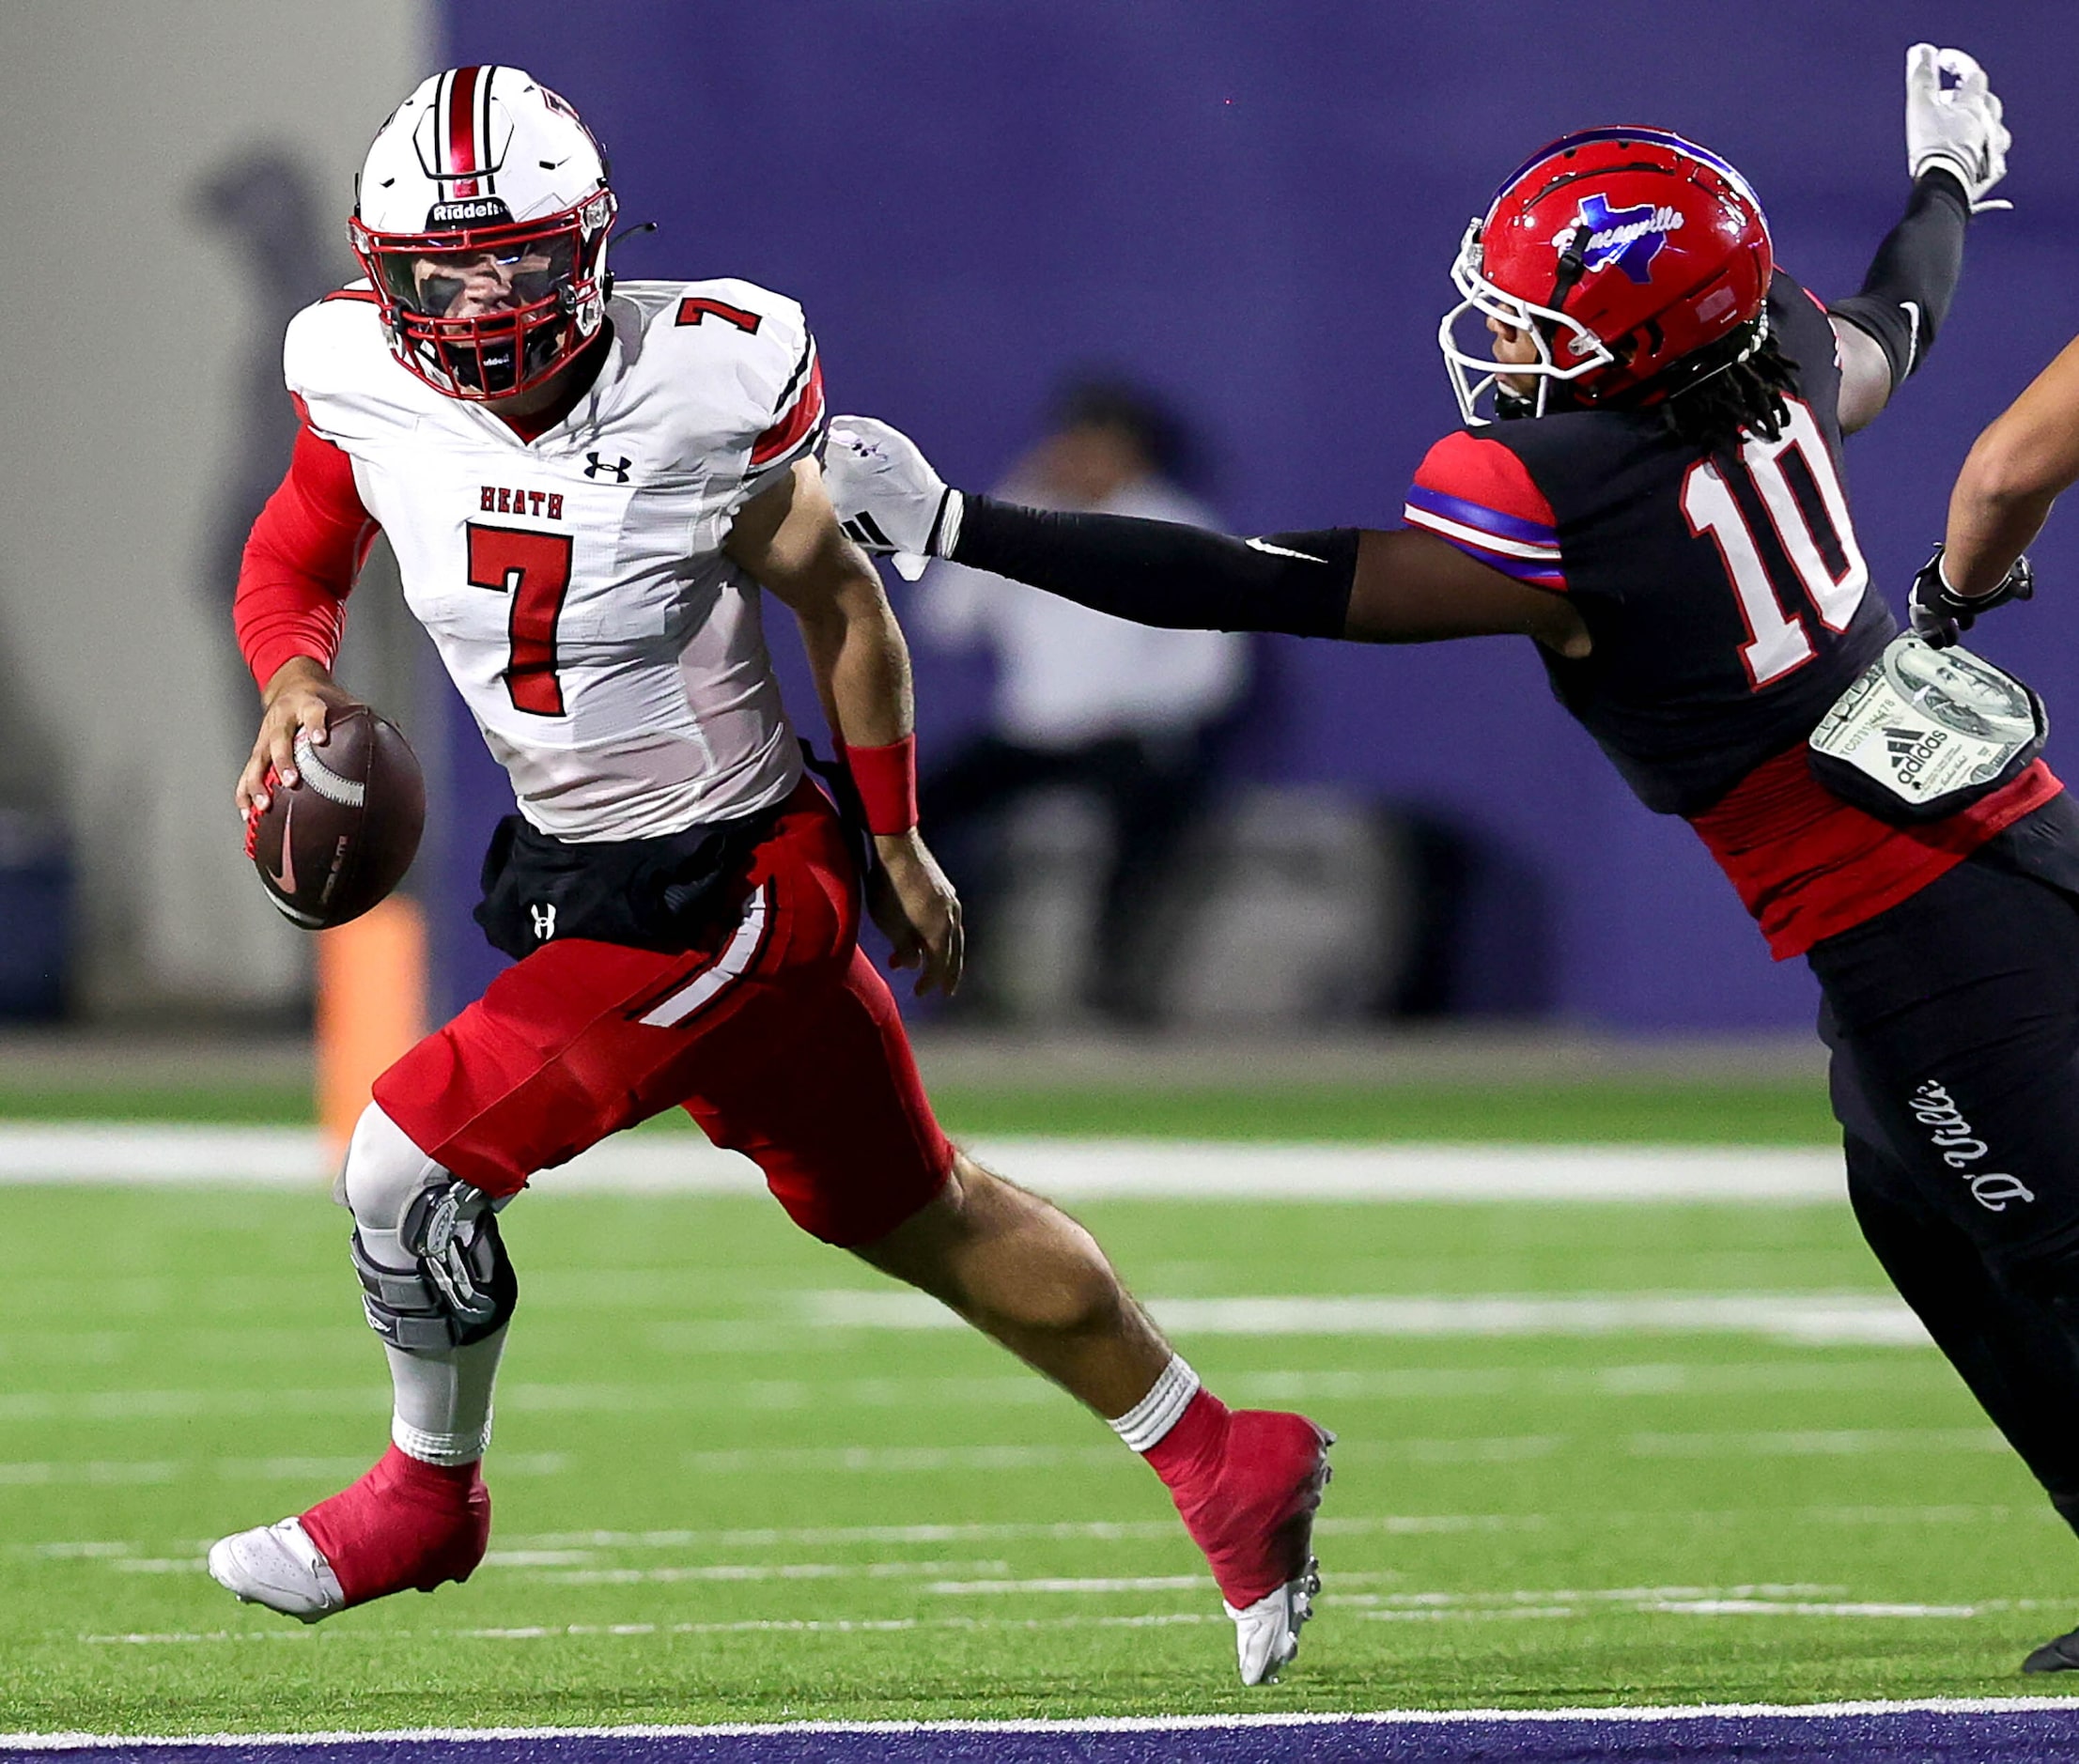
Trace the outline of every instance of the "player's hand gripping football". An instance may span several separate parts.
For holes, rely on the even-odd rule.
[[[298,657],[284,664],[267,684],[263,698],[263,717],[254,747],[236,785],[235,799],[241,818],[249,819],[267,809],[272,780],[292,787],[298,780],[294,745],[300,734],[306,735],[314,747],[325,744],[330,718],[358,706],[360,702],[333,682],[328,671],[314,658]]]
[[[1913,631],[1933,648],[1946,648],[1959,642],[1962,632],[1969,630],[1979,614],[2014,600],[2030,600],[2034,591],[2032,565],[2025,555],[2018,557],[1998,583],[1986,594],[1965,596],[1950,586],[1943,570],[1944,546],[1940,544],[1915,578],[1909,594],[1909,616]]]
[[[892,947],[892,965],[897,968],[920,969],[914,991],[919,997],[936,988],[948,996],[956,990],[964,966],[964,936],[958,895],[914,828],[906,833],[874,836],[877,861],[867,887],[868,910]]]
[[[2002,121],[2002,101],[1991,91],[1985,72],[1969,54],[1923,42],[1908,49],[1906,70],[1906,132],[1910,173],[1915,179],[1934,167],[1950,171],[1961,181],[1973,212],[2012,207],[2009,201],[1983,199],[2004,176],[2011,136]],[[1944,74],[1957,82],[1945,89]]]
[[[840,416],[831,425],[823,468],[825,487],[846,533],[870,555],[891,557],[896,570],[907,581],[918,580],[929,557],[950,557],[958,534],[963,496],[946,485],[912,441],[892,426],[869,417]]]

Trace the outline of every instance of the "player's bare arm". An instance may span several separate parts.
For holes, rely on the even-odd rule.
[[[1527,635],[1558,655],[1575,660],[1590,654],[1591,639],[1581,614],[1561,594],[1519,582],[1474,560],[1434,535],[1412,529],[1361,532],[1343,636],[1353,641],[1388,643],[1423,642],[1475,635]]]
[[[1960,596],[1976,599],[1994,592],[2043,525],[2056,498],[2079,479],[2079,340],[2066,347],[2008,409],[1977,438],[1953,488],[1948,509],[1942,569],[1949,586]]]
[[[295,744],[299,735],[307,735],[313,746],[325,744],[329,720],[360,703],[334,682],[324,664],[311,657],[296,657],[284,663],[269,680],[263,693],[263,717],[251,754],[239,778],[235,795],[240,814],[265,810],[270,800],[266,776],[271,768],[286,786],[297,783]]]
[[[846,749],[883,749],[907,739],[913,732],[913,704],[908,647],[877,573],[838,524],[814,459],[798,461],[783,481],[759,494],[739,512],[725,548],[733,558],[795,612],[832,736]],[[958,898],[915,827],[905,831],[875,834],[879,871],[870,890],[871,910],[893,947],[893,965],[920,969],[916,991],[954,990],[965,960]]]

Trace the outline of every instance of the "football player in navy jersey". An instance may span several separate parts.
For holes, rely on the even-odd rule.
[[[1968,225],[2003,174],[2009,136],[1983,72],[1968,55],[1921,43],[1907,53],[1908,205],[1854,296],[1826,305],[1776,267],[1760,202],[1733,166],[1681,136],[1648,128],[1592,129],[1551,144],[1513,173],[1464,237],[1440,339],[1466,424],[1432,447],[1416,472],[1400,530],[1289,533],[1241,541],[1162,523],[1020,509],[947,488],[906,437],[869,419],[838,419],[829,466],[833,501],[854,534],[879,550],[948,556],[1143,623],[1401,642],[1515,632],[1535,640],[1557,692],[1650,809],[1690,820],[1782,959],[1804,955],[1819,978],[1852,1200],[1866,1238],[1902,1293],[2068,1520],[2079,1527],[2079,812],[2027,740],[2002,750],[1976,787],[1916,804],[1901,782],[1853,793],[1807,749],[1890,682],[1893,720],[1916,717],[1911,644],[1870,585],[1841,481],[1841,438],[1871,421],[1932,347],[1957,282]]]

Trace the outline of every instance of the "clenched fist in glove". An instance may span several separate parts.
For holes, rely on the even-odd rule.
[[[1973,212],[2012,205],[1983,199],[2004,176],[2011,135],[2002,122],[2002,101],[1991,91],[1985,72],[1969,54],[1923,42],[1908,49],[1906,70],[1906,133],[1910,174],[1916,180],[1934,168],[1950,172],[1961,184]],[[1945,74],[1956,82],[1945,88]]]
[[[1943,567],[1944,546],[1940,545],[1916,576],[1909,594],[1909,615],[1913,631],[1933,648],[1946,648],[1959,642],[1962,632],[1970,630],[1978,615],[2011,601],[2031,599],[2034,589],[2032,567],[2026,556],[2018,557],[1998,583],[1986,594],[1965,596],[1950,586]]]
[[[958,537],[963,505],[961,492],[948,487],[914,442],[893,426],[868,417],[840,416],[831,423],[824,464],[824,483],[844,530],[872,556],[889,556],[904,580],[916,580],[929,557],[949,557]]]

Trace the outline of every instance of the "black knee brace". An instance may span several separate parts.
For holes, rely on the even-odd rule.
[[[470,1345],[504,1327],[517,1307],[517,1280],[488,1197],[469,1184],[455,1179],[443,1187],[428,1187],[411,1199],[398,1233],[402,1248],[416,1259],[411,1270],[385,1268],[369,1256],[357,1228],[350,1243],[351,1260],[365,1291],[365,1309],[370,1327],[388,1343],[406,1351],[437,1352]]]

